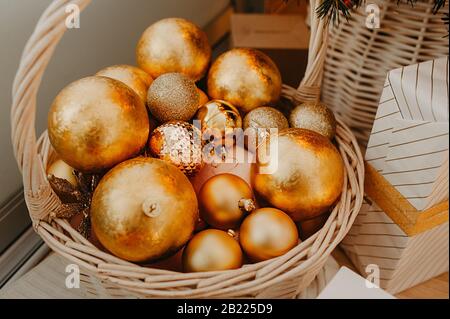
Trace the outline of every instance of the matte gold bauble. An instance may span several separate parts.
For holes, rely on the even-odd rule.
[[[144,104],[147,102],[147,93],[150,86],[153,80],[151,76],[142,70],[136,67],[128,65],[116,65],[105,68],[99,71],[96,75],[99,76],[109,77],[122,82],[130,87],[141,99]]]
[[[180,18],[166,18],[151,25],[142,35],[138,43],[136,51],[137,62],[139,66],[154,78],[166,73],[175,72],[183,73],[194,81],[201,79],[206,72],[211,56],[211,49],[206,35],[201,29],[191,22]]]
[[[139,157],[121,163],[108,172],[102,179],[96,189],[92,198],[91,213],[92,228],[102,245],[115,255],[123,259],[135,262],[153,261],[167,256],[178,250],[188,241],[192,234],[198,217],[198,211],[196,195],[187,177],[174,166],[159,159]]]
[[[297,106],[291,113],[289,119],[291,127],[307,129],[311,130],[323,135],[331,140],[334,138],[336,130],[336,121],[333,113],[327,106],[322,103],[318,102],[307,102]]]
[[[77,187],[78,183],[76,178],[74,174],[74,168],[70,166],[66,163],[60,159],[58,159],[48,166],[47,171],[47,175],[52,175],[55,177],[66,180],[75,187]]]
[[[207,96],[205,92],[204,93],[201,89],[197,89],[197,90],[199,94],[199,100],[198,107],[200,108],[209,101],[209,97]]]
[[[190,123],[179,121],[170,121],[156,128],[152,133],[149,142],[149,147],[150,151],[153,156],[166,161],[174,165],[187,175],[193,175],[201,168],[203,163],[202,158],[201,131]]]
[[[97,172],[111,167],[123,161],[136,155],[146,144],[149,132],[149,120],[145,105],[135,92],[122,82],[106,77],[93,76],[76,81],[62,90],[55,99],[48,114],[48,130],[50,142],[61,159],[74,168],[83,172]]]
[[[200,122],[202,133],[204,137],[213,136],[220,137],[223,139],[227,137],[227,135],[233,135],[235,128],[242,128],[242,119],[237,109],[228,102],[219,100],[212,100],[203,105],[198,111],[194,118]]]
[[[272,205],[288,213],[295,222],[316,217],[327,210],[339,197],[342,190],[344,178],[344,166],[342,158],[333,144],[325,137],[313,131],[296,128],[289,128],[281,131],[276,138],[270,138],[270,144],[274,142],[272,152],[261,160],[259,155],[252,174],[252,183],[254,190]]]
[[[328,213],[324,213],[314,218],[299,222],[297,224],[299,230],[300,238],[303,240],[305,240],[314,234],[322,228],[325,224],[330,214]]]
[[[236,269],[241,267],[243,262],[243,255],[238,242],[231,236],[224,231],[213,229],[207,229],[196,234],[189,242],[185,248],[182,257],[184,272],[193,272],[214,271]]]
[[[248,112],[257,107],[270,104],[275,102],[280,98],[282,80],[280,73],[274,62],[265,54],[258,50],[245,48],[237,48],[226,52],[217,58],[210,69],[207,82],[208,88],[208,95],[214,99],[226,100],[232,104],[244,113]]]
[[[164,123],[172,120],[189,121],[195,114],[198,109],[199,99],[199,94],[194,82],[181,73],[167,73],[154,80],[149,89],[147,99],[148,106],[151,113],[159,122]]]
[[[240,228],[239,235],[239,239],[243,250],[253,261],[261,261],[273,258],[284,254],[297,245],[298,241],[298,232],[295,224],[288,215],[279,209],[271,208],[259,208],[245,218]]]
[[[226,173],[217,175],[209,179],[202,187],[199,193],[200,216],[210,225],[215,228],[226,230],[237,227],[246,214],[256,208],[252,191],[249,185],[242,179],[235,175]]]
[[[244,118],[243,127],[245,131],[246,135],[245,144],[248,150],[255,152],[259,144],[264,143],[265,138],[267,133],[270,133],[270,129],[276,129],[281,130],[289,127],[288,121],[284,115],[278,110],[274,108],[270,107],[258,107],[249,112]]]

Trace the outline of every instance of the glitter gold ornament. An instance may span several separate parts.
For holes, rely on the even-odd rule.
[[[297,245],[298,241],[298,232],[295,224],[288,215],[279,209],[271,208],[260,208],[251,213],[243,222],[240,228],[239,235],[239,239],[243,250],[253,261],[261,261],[273,258],[284,254]]]
[[[103,246],[118,257],[135,262],[153,261],[167,256],[177,251],[188,241],[192,234],[198,217],[198,211],[196,195],[188,179],[174,166],[161,160],[152,158],[139,157],[124,162],[116,166],[103,177],[96,189],[93,196],[91,208],[91,219],[93,230]]]
[[[189,123],[180,121],[170,121],[156,128],[152,133],[149,142],[149,148],[152,155],[158,158],[166,161],[174,165],[187,175],[194,175],[203,165],[202,159],[201,132],[196,127]]]
[[[72,167],[83,172],[97,172],[111,167],[137,154],[146,144],[149,132],[149,121],[146,107],[139,97],[126,85],[119,81],[105,77],[93,76],[76,81],[62,90],[55,99],[48,114],[48,131],[50,141],[59,157]]]
[[[194,82],[184,75],[180,73],[167,73],[154,80],[149,89],[147,99],[149,109],[153,116],[160,122],[164,123],[172,120],[189,121],[195,114],[198,109],[199,99],[199,94]]]
[[[182,256],[183,268],[185,272],[193,272],[214,271],[236,269],[241,267],[243,262],[243,254],[238,242],[231,236],[224,231],[213,229],[207,229],[196,234],[189,242],[185,248]]]
[[[139,66],[154,78],[166,73],[177,72],[182,73],[195,81],[201,79],[206,72],[211,56],[211,49],[206,35],[201,29],[191,22],[180,18],[168,18],[159,21],[151,25],[142,35],[137,46],[136,53],[137,61]]]
[[[272,205],[288,213],[295,222],[313,218],[325,212],[339,197],[342,190],[344,178],[344,166],[343,161],[337,149],[326,137],[310,130],[295,128],[291,128],[280,131],[276,138],[271,138],[269,143],[275,143],[276,151],[271,153],[261,161],[259,155],[252,174],[252,183],[254,190]]]
[[[207,96],[205,92],[204,93],[201,89],[197,89],[197,90],[199,94],[199,102],[198,107],[200,108],[209,101],[209,97]]]
[[[306,102],[299,105],[290,113],[289,120],[291,127],[307,129],[311,130],[323,135],[331,140],[334,138],[336,130],[336,121],[333,113],[327,106],[322,103],[318,102]]]
[[[279,99],[281,91],[281,75],[275,63],[265,54],[258,50],[245,48],[237,48],[226,52],[217,58],[209,71],[207,83],[209,96],[214,99],[226,100],[245,113],[257,107],[273,103]]]
[[[257,147],[260,143],[264,143],[265,135],[266,133],[270,133],[268,129],[275,128],[281,130],[289,127],[288,121],[282,113],[276,109],[271,107],[258,107],[249,112],[244,118],[243,127],[246,133],[245,144],[248,150],[255,152]]]
[[[74,169],[66,163],[60,159],[59,159],[55,161],[47,168],[47,175],[52,175],[55,177],[68,181],[72,186],[77,187],[78,187],[78,183],[74,173]]]
[[[214,228],[225,230],[237,227],[246,214],[255,209],[255,203],[252,191],[249,185],[242,179],[235,175],[226,173],[217,175],[209,179],[202,187],[199,193],[200,214],[203,220]]]
[[[112,78],[122,82],[131,88],[141,99],[144,104],[146,103],[147,99],[147,94],[149,87],[153,80],[151,76],[142,70],[136,67],[128,65],[114,65],[101,70],[95,75],[102,76]]]
[[[234,133],[234,129],[242,127],[242,119],[237,109],[228,102],[219,100],[212,100],[203,105],[198,111],[194,118],[200,122],[201,128],[203,136],[215,136],[220,135],[222,139]]]

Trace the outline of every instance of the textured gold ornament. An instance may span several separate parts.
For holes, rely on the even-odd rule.
[[[166,73],[175,72],[183,73],[194,81],[201,79],[206,72],[211,56],[211,49],[206,35],[201,29],[191,22],[180,18],[168,18],[159,21],[151,25],[142,35],[137,46],[136,54],[138,65],[155,79],[159,76]]]
[[[262,261],[283,255],[298,244],[298,232],[295,224],[288,215],[279,209],[271,208],[260,208],[251,213],[243,222],[240,228],[239,235],[239,239],[243,250],[253,261]]]
[[[208,88],[208,95],[214,99],[226,100],[232,104],[244,113],[248,112],[257,107],[274,103],[279,100],[282,82],[280,73],[274,62],[265,54],[258,50],[245,48],[237,48],[226,52],[217,58],[210,69],[207,82]]]
[[[323,135],[331,140],[334,138],[336,130],[336,120],[333,113],[327,106],[322,103],[318,102],[307,102],[297,106],[291,113],[289,119],[291,127],[307,129],[311,130]]]
[[[120,81],[105,77],[93,76],[76,81],[62,90],[55,99],[48,114],[48,130],[50,142],[61,159],[74,168],[83,172],[97,172],[111,167],[138,154],[147,142],[149,131],[149,121],[147,111],[144,104],[134,91]]]
[[[255,209],[255,203],[252,190],[248,184],[241,178],[232,174],[219,174],[209,179],[202,187],[199,193],[200,216],[212,227],[224,230],[235,228],[240,224],[245,215]]]
[[[149,89],[147,98],[149,110],[156,119],[162,123],[173,120],[188,121],[193,117],[198,109],[199,99],[199,94],[194,82],[184,75],[180,73],[167,73],[154,80]]]
[[[295,128],[289,128],[281,131],[276,138],[271,138],[269,143],[277,143],[277,152],[270,154],[263,161],[257,161],[252,172],[252,181],[253,189],[272,205],[288,213],[295,222],[313,218],[325,212],[339,197],[342,190],[344,178],[344,166],[343,161],[337,149],[326,137],[310,130]],[[264,169],[270,168],[269,172]]]
[[[188,179],[176,167],[158,159],[139,157],[121,163],[108,172],[101,180],[94,193],[91,208],[91,221],[94,232],[104,247],[120,258],[135,262],[153,261],[167,256],[177,251],[188,241],[192,234],[198,218],[198,211],[196,195]]]
[[[202,158],[201,131],[190,123],[179,121],[171,121],[158,127],[152,132],[149,143],[150,152],[153,156],[166,161],[174,165],[187,175],[192,175],[201,169],[203,163]]]
[[[270,107],[258,107],[249,112],[244,118],[243,126],[246,134],[245,144],[248,150],[255,153],[256,149],[259,144],[263,144],[267,134],[271,132],[267,129],[275,128],[279,130],[285,129],[289,127],[288,121],[284,115],[278,110],[274,108]]]
[[[238,242],[234,238],[223,231],[214,229],[207,229],[196,234],[189,242],[184,250],[182,258],[183,264],[183,268],[185,272],[193,272],[212,271],[227,270],[240,268],[243,262],[243,254]]]
[[[128,65],[116,65],[105,68],[99,71],[96,75],[99,76],[109,77],[122,82],[128,86],[140,97],[144,104],[147,102],[147,94],[149,87],[153,81],[152,77],[144,71],[136,67]]]

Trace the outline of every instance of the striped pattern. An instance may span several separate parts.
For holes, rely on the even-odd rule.
[[[448,57],[393,70],[389,73],[386,79],[366,152],[366,160],[419,211],[432,207],[448,199],[449,121],[448,108]],[[369,198],[364,204],[351,230],[341,245],[360,272],[364,275],[367,264],[377,264],[380,268],[380,285],[391,293],[399,292],[448,270],[449,259],[448,236],[448,222],[416,235],[410,237],[384,212],[374,203],[368,203]]]

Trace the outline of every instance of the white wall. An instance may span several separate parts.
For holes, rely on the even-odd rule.
[[[89,75],[106,66],[119,63],[134,64],[134,51],[138,38],[148,25],[161,18],[175,16],[187,18],[203,27],[226,7],[228,0],[182,0],[93,0],[91,5],[81,14],[81,28],[68,30],[59,45],[43,79],[38,97],[37,130],[39,134],[45,129],[48,108],[56,94],[67,84],[79,78]],[[23,47],[40,15],[51,0],[0,0],[0,204],[21,187],[21,177],[14,159],[10,139],[10,121],[11,91],[12,83]]]

